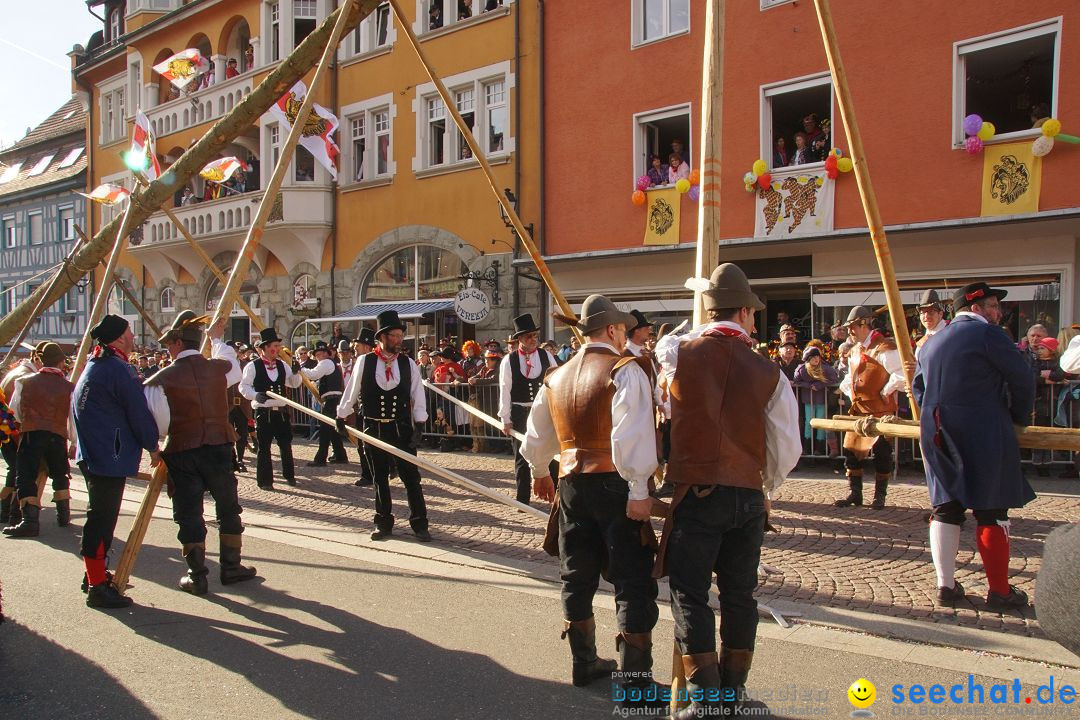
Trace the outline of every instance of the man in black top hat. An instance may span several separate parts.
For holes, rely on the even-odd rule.
[[[292,447],[292,427],[284,403],[266,395],[269,390],[283,395],[286,388],[299,388],[302,382],[301,375],[292,373],[290,365],[278,358],[283,342],[272,326],[261,331],[257,348],[260,357],[244,367],[240,388],[241,394],[250,401],[255,412],[256,434],[258,446],[256,479],[260,488],[269,490],[273,488],[273,470],[270,444],[273,439],[278,445],[282,467],[282,474],[288,484],[296,485]]]
[[[512,429],[524,434],[533,401],[548,370],[558,366],[557,360],[547,351],[539,348],[539,330],[531,314],[524,314],[514,318],[515,330],[510,339],[517,343],[517,349],[509,352],[499,367],[499,418],[503,423],[503,433],[509,436]],[[532,474],[528,463],[520,452],[520,443],[515,437],[511,441],[515,456],[516,500],[526,505],[531,500]],[[558,477],[558,465],[552,460],[550,476]]]
[[[318,381],[318,389],[322,402],[322,414],[335,418],[338,405],[343,393],[344,383],[341,369],[331,356],[331,350],[326,342],[318,341],[313,348],[316,364],[311,368],[300,368],[300,373],[311,381]],[[332,443],[334,454],[328,461],[332,463],[348,464],[348,458],[340,435],[333,426],[326,423],[319,423],[319,446],[313,461],[307,464],[312,467],[325,467],[327,463],[327,456]]]
[[[389,310],[378,315],[379,328],[375,334],[378,344],[374,351],[357,359],[352,379],[337,409],[337,426],[340,433],[345,434],[345,421],[359,397],[364,432],[415,456],[420,433],[415,424],[427,421],[427,407],[418,367],[403,351],[405,325],[395,311]],[[383,540],[391,535],[394,522],[389,485],[390,462],[393,458],[389,453],[366,444],[364,452],[371,466],[375,488],[375,530],[371,536],[371,540]],[[426,506],[417,466],[404,460],[396,460],[398,473],[406,489],[410,515],[409,522],[417,538],[424,542],[431,541]]]

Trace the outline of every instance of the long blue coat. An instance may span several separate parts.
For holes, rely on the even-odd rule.
[[[1013,425],[1029,425],[1034,404],[1034,379],[1026,362],[1003,330],[972,317],[961,315],[922,346],[912,389],[921,411],[921,445],[931,502],[935,506],[955,499],[971,510],[1020,508],[1036,496],[1022,473],[1018,445]]]

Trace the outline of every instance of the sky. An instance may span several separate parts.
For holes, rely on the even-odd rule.
[[[5,110],[0,115],[0,147],[7,147],[23,137],[28,127],[35,127],[70,98],[72,91],[69,52],[74,44],[85,45],[93,32],[102,28],[103,23],[88,13],[85,0],[35,0],[29,3],[4,0],[0,27],[0,66],[6,69],[0,88],[5,101]]]

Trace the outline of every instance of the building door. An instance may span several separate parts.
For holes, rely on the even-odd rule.
[[[247,344],[251,344],[251,330],[249,317],[231,317],[229,323],[229,330],[227,340],[235,341],[239,341]]]

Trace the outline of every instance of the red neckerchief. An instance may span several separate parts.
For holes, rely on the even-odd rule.
[[[724,326],[718,326],[705,331],[701,336],[718,337],[731,337],[739,340],[752,349],[755,343],[745,331],[732,329]]]
[[[532,369],[532,364],[530,360],[532,353],[533,352],[527,353],[519,349],[518,352],[521,357],[524,363],[525,367],[524,375],[527,380]]]
[[[382,348],[377,346],[375,349],[375,353],[380,361],[381,359],[385,366],[385,376],[388,384],[392,379],[393,362],[398,358],[398,353],[391,355],[384,354]]]
[[[108,356],[110,352],[117,357],[127,359],[127,354],[113,344],[104,345],[98,344],[91,350],[90,356],[95,359]]]
[[[44,373],[48,373],[58,375],[65,378],[66,373],[60,369],[52,367],[42,367],[39,372]]]
[[[270,360],[264,358],[260,358],[267,370],[277,370],[277,358]]]

